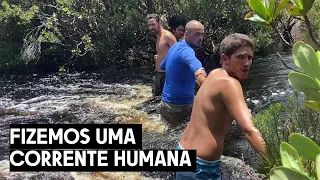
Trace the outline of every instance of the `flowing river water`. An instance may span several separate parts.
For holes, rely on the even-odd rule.
[[[168,149],[175,148],[185,127],[185,123],[173,129],[167,127],[167,125],[160,121],[159,108],[159,98],[152,98],[151,92],[152,78],[152,73],[128,71],[121,71],[112,70],[100,73],[78,73],[62,75],[56,74],[52,74],[41,76],[36,74],[29,76],[18,76],[0,77],[0,174],[8,171],[9,141],[9,124],[18,123],[82,123],[86,124],[119,123],[143,123],[143,148],[162,149]],[[246,102],[253,113],[258,112],[271,102],[285,99],[285,97],[293,92],[288,82],[287,76],[290,71],[281,62],[277,55],[272,55],[262,58],[256,58],[250,71],[250,77],[243,82],[244,93]],[[235,125],[226,142],[224,155],[240,158],[243,156],[246,163],[253,167],[258,167],[258,161],[255,159],[256,155],[243,137],[239,128]],[[119,175],[115,179],[125,176],[129,179],[133,179],[137,176],[153,178],[168,179],[172,178],[172,173],[150,172],[144,172],[142,173],[133,173],[124,175],[120,173],[111,175],[114,176]],[[294,67],[292,58],[290,54],[282,54],[284,60],[289,66]],[[84,180],[89,174],[77,174],[76,176],[83,176]],[[110,178],[110,174],[102,175]],[[19,179],[20,175],[16,175],[15,178]]]

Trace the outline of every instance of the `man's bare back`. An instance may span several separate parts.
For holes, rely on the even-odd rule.
[[[155,61],[155,68],[157,72],[165,72],[161,70],[160,67],[161,62],[163,61],[167,54],[167,53],[172,45],[177,42],[175,36],[169,31],[163,29],[159,35],[157,35],[157,39],[156,46],[157,55]]]
[[[186,149],[197,149],[197,157],[205,160],[212,161],[219,160],[222,154],[224,145],[224,140],[227,134],[229,133],[234,117],[238,117],[237,120],[238,124],[243,127],[244,132],[251,132],[251,127],[250,122],[246,122],[251,118],[251,114],[244,100],[241,86],[239,81],[229,76],[227,72],[223,69],[216,69],[211,71],[206,81],[202,85],[195,98],[195,99],[192,111],[198,113],[192,113],[190,121],[180,141],[182,147]],[[262,151],[260,144],[252,146]],[[250,144],[257,143],[254,139]],[[237,103],[237,107],[233,105]],[[229,104],[227,108],[226,104]]]

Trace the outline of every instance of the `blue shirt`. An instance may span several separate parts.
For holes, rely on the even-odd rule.
[[[192,104],[194,99],[194,93],[195,85],[196,81],[194,73],[202,67],[201,62],[195,57],[195,52],[185,41],[181,41],[174,44],[170,49],[167,54],[166,58],[161,62],[160,68],[166,72],[166,77],[162,95],[162,100],[166,102],[179,105],[186,104]]]

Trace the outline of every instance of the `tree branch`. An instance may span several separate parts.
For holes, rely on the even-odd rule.
[[[303,74],[305,73],[295,70],[287,65],[284,61],[282,57],[278,51],[277,54],[279,57],[281,61],[287,68],[291,70],[299,73],[303,73]]]
[[[276,27],[275,24],[272,24],[272,27],[277,34],[286,45],[292,48],[293,47],[290,43],[286,41],[279,31]]]
[[[245,164],[244,158],[242,153],[242,155],[243,167],[247,174],[248,175],[249,175],[252,180],[257,180],[250,172]]]
[[[305,22],[307,26],[308,31],[311,37],[311,38],[316,45],[320,48],[320,44],[319,41],[315,40],[317,39],[315,38],[313,33],[312,30],[311,24],[308,17],[307,16],[307,15],[304,16]]]

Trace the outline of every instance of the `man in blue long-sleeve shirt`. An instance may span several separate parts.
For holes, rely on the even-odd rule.
[[[196,58],[194,48],[200,47],[203,41],[204,33],[204,28],[202,24],[196,20],[192,20],[186,24],[185,40],[180,42],[175,43],[168,52],[166,57],[160,66],[161,69],[166,71],[166,75],[165,84],[163,90],[161,105],[160,110],[161,118],[174,125],[181,123],[186,117],[190,116],[192,110],[192,106],[194,98],[194,94],[195,84],[197,82],[199,86],[205,81],[207,74],[202,66],[201,62]]]

